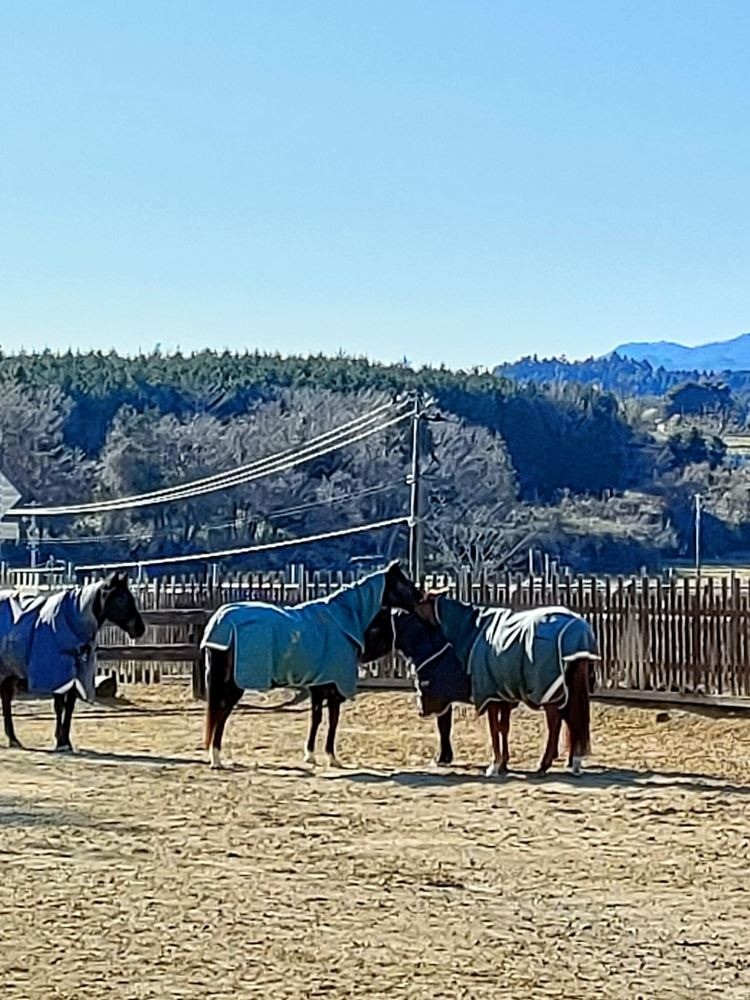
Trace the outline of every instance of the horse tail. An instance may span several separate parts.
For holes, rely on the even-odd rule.
[[[221,710],[226,700],[226,691],[227,669],[230,658],[230,652],[206,647],[205,655],[206,687],[207,691],[204,736],[204,749],[210,749],[216,727],[219,721]]]
[[[567,672],[568,700],[563,715],[567,725],[568,755],[570,760],[583,758],[590,753],[590,682],[589,666],[591,661],[586,657],[579,657],[569,663]]]

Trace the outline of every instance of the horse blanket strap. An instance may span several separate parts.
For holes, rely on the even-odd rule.
[[[342,696],[347,699],[355,697],[358,679],[358,655],[364,648],[364,633],[382,605],[387,571],[379,571],[325,598],[290,607],[253,602],[242,602],[223,606],[208,621],[200,647],[233,649],[235,681],[240,688],[265,691],[275,687],[306,687],[334,683]]]
[[[36,597],[8,591],[0,592],[0,676],[12,676],[27,681],[29,692],[41,694],[61,693],[75,687],[82,698],[92,700],[94,696],[94,681],[96,669],[95,639],[98,628],[97,620],[84,602],[84,588],[73,588],[47,597],[41,595]]]
[[[470,675],[473,702],[480,711],[492,700],[523,702],[535,708],[548,704],[565,705],[569,696],[565,677],[568,660],[583,656],[598,659],[597,642],[591,626],[581,617],[563,607],[548,607],[520,612],[495,608],[478,609],[440,596],[436,609],[444,633],[449,640],[458,639],[456,651]],[[469,620],[474,626],[468,629]]]

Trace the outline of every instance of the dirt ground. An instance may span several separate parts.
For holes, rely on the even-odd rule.
[[[597,707],[593,751],[585,776],[532,777],[543,739],[543,716],[523,710],[514,713],[511,748],[515,772],[503,780],[482,777],[487,758],[485,726],[464,715],[455,725],[459,766],[450,774],[429,771],[435,726],[417,720],[410,695],[368,693],[343,711],[339,745],[344,770],[311,769],[300,764],[308,708],[243,707],[230,721],[226,746],[233,768],[212,773],[202,761],[201,710],[177,685],[127,690],[119,706],[82,709],[73,724],[79,754],[65,758],[46,752],[0,751],[0,980],[5,998],[214,998],[383,997],[750,998],[750,720],[704,718],[675,711],[659,723],[655,711]],[[45,748],[52,742],[51,704],[27,702],[18,706],[18,733],[28,746]]]

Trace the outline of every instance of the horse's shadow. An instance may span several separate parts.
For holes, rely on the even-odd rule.
[[[561,785],[581,791],[623,788],[636,789],[652,795],[666,788],[711,795],[722,794],[750,796],[750,785],[735,784],[713,775],[685,772],[642,770],[619,768],[591,767],[578,776],[566,771],[553,771],[543,774],[533,771],[514,771],[492,778],[477,770],[434,770],[428,771],[359,769],[326,772],[325,779],[333,781],[344,780],[362,784],[393,784],[410,788],[441,788],[462,785],[480,784],[488,788],[500,788],[525,784],[530,787],[553,790]]]
[[[22,750],[7,751],[15,755],[22,754],[42,755],[49,758],[63,761],[80,762],[91,761],[106,764],[139,764],[155,766],[164,766],[181,767],[201,765],[205,765],[205,757],[182,757],[153,754],[106,751],[99,751],[88,749],[78,749],[72,753],[61,753],[52,748],[38,747],[26,747]]]

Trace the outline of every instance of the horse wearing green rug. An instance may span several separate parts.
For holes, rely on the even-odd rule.
[[[367,630],[381,608],[400,608],[412,611],[423,595],[395,562],[385,569],[371,574],[325,598],[289,607],[283,607],[257,602],[244,602],[222,606],[207,624],[201,645],[205,651],[208,700],[206,716],[205,743],[213,767],[220,767],[223,732],[226,722],[245,689],[264,691],[279,687],[303,688],[311,692],[313,709],[311,730],[306,749],[306,758],[314,763],[314,744],[324,699],[329,703],[329,734],[326,749],[331,763],[335,763],[335,735],[341,702],[355,697],[359,663],[368,661]]]
[[[400,650],[406,642],[419,649],[422,659],[411,657],[417,680],[423,715],[437,715],[441,743],[437,763],[450,765],[453,755],[450,739],[452,702],[472,702],[479,713],[487,712],[494,758],[486,773],[492,776],[508,769],[508,738],[511,709],[521,702],[545,710],[548,726],[548,739],[539,770],[546,773],[558,755],[559,734],[564,721],[568,734],[568,764],[578,774],[590,744],[590,695],[593,677],[592,663],[599,659],[594,631],[582,617],[563,607],[544,607],[522,612],[501,608],[478,607],[441,596],[431,596],[417,608],[416,616],[394,616],[395,644]],[[424,634],[419,635],[419,621]]]

